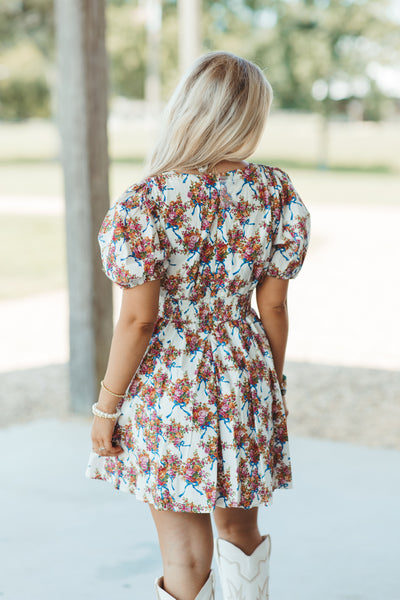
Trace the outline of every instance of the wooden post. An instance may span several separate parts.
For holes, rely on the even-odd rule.
[[[70,317],[70,376],[71,408],[73,412],[88,414],[92,403],[96,401],[99,387],[99,381],[105,372],[112,333],[112,294],[111,285],[102,272],[97,237],[99,228],[109,205],[107,122],[107,61],[105,45],[105,0],[55,0],[55,13],[58,59],[57,118],[61,134],[66,210],[67,249]]]
[[[196,58],[200,55],[201,49],[201,0],[178,0],[179,36],[179,66],[181,74],[185,73]]]

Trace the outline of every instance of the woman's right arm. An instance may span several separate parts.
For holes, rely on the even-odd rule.
[[[294,187],[288,175],[280,169],[276,168],[271,170],[267,167],[268,175],[272,177],[274,188],[279,194],[272,197],[270,209],[271,215],[271,245],[268,261],[265,265],[265,271],[261,276],[260,281],[256,288],[256,298],[261,321],[269,341],[272,353],[276,373],[281,387],[283,374],[286,348],[288,336],[288,321],[287,294],[289,280],[296,278],[302,267],[307,251],[310,234],[310,214]],[[285,395],[283,401],[287,415]]]
[[[271,349],[276,372],[281,386],[284,367],[285,354],[288,336],[288,322],[287,293],[289,280],[266,276],[263,281],[256,287],[256,299],[261,321],[267,335]]]

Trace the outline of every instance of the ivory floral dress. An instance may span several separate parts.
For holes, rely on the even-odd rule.
[[[173,171],[145,179],[122,194],[106,216],[98,234],[105,274],[122,288],[130,288],[150,280],[161,279],[158,318],[149,345],[124,397],[117,407],[122,412],[116,424],[113,439],[125,450],[117,457],[104,457],[91,451],[85,475],[90,478],[108,481],[118,490],[128,492],[160,509],[206,513],[218,506],[247,508],[270,503],[275,488],[292,488],[292,481],[286,418],[270,345],[262,323],[251,305],[252,292],[267,275],[291,280],[298,275],[306,255],[310,231],[310,214],[283,170],[249,162],[246,167],[223,174],[179,174]]]

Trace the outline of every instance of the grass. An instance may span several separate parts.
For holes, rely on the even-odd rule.
[[[62,169],[59,163],[53,161],[49,162],[39,161],[35,163],[31,162],[26,162],[20,162],[4,163],[0,162],[0,166],[1,196],[15,196],[32,197],[32,201],[36,197],[62,196],[63,192],[63,186]]]
[[[2,283],[0,290],[0,300],[8,299],[51,290],[67,286],[66,268],[64,218],[60,216],[46,216],[30,214],[25,216],[17,214],[0,214],[0,225],[2,233],[0,237],[0,255],[8,258],[0,263],[0,276]],[[313,207],[321,204],[342,205],[345,219],[346,206],[360,204],[360,211],[364,205],[384,206],[398,204],[399,176],[371,173],[366,174],[342,173],[335,173],[328,171],[314,171],[294,168],[287,171],[312,214]],[[32,203],[45,194],[39,194],[40,187],[56,195],[62,192],[54,184],[60,185],[61,172],[58,166],[54,164],[45,168],[41,167],[40,176],[25,170],[15,177],[15,171],[12,178],[14,189],[18,189],[18,193],[23,193],[27,180],[31,191],[33,179],[36,185],[36,196],[31,196]],[[138,180],[141,174],[137,166],[130,166],[126,164],[114,164],[111,169],[112,197],[114,199],[133,182]],[[0,170],[0,179],[3,179],[4,166]]]
[[[289,161],[279,160],[270,160],[256,156],[253,161],[279,166],[288,172],[296,187],[300,187],[305,199],[310,198],[312,202],[325,203],[339,203],[360,202],[368,204],[399,204],[399,183],[400,179],[398,173],[388,173],[370,170],[323,170],[307,169]],[[61,166],[56,162],[42,163],[36,165],[31,164],[21,165],[0,165],[1,196],[20,197],[27,197],[33,204],[37,198],[63,197],[63,183]],[[112,162],[110,170],[110,197],[112,202],[120,193],[135,181],[139,181],[143,174],[143,168],[141,164],[125,162]]]
[[[3,259],[0,264],[0,278],[2,282],[0,294],[0,299],[3,300],[66,287],[65,237],[62,217],[50,216],[38,216],[30,215],[26,217],[18,214],[0,214],[0,228],[2,232],[0,239],[0,252]]]
[[[399,206],[399,187],[400,179],[397,174],[362,173],[321,171],[310,171],[302,169],[288,169],[289,174],[297,190],[309,208],[315,205],[327,204],[346,207],[352,205],[359,205],[361,209],[366,205],[379,207],[390,206]]]
[[[342,170],[387,170],[400,172],[400,155],[398,151],[398,140],[400,136],[400,121],[378,123],[339,121],[329,122],[328,131],[327,157],[330,168]],[[287,111],[272,111],[263,136],[260,142],[257,155],[295,167],[311,168],[318,165],[321,145],[321,123],[319,115],[298,113]],[[60,140],[54,121],[31,120],[19,123],[0,122],[0,135],[2,142],[0,149],[0,164],[47,162],[57,160],[60,155]],[[157,131],[157,123],[152,123],[139,113],[129,119],[121,120],[110,118],[108,127],[109,149],[113,161],[126,161],[140,163],[143,157],[147,156],[153,145]]]
[[[306,161],[275,157],[268,159],[259,158],[255,157],[255,162],[265,162],[270,165],[277,166],[285,170],[289,169],[304,170],[322,172],[343,173],[366,174],[396,174],[396,170],[389,165],[381,164],[364,165],[350,164],[340,164],[340,163],[326,167],[318,164],[317,162]]]
[[[288,172],[308,208],[324,203],[343,206],[345,219],[345,207],[351,204],[385,206],[399,203],[399,185],[400,155],[396,150],[400,133],[400,123],[332,123],[329,127],[329,169],[317,169],[319,118],[315,115],[302,115],[290,113],[274,113],[271,117],[257,154],[249,160],[281,167]],[[0,214],[0,253],[8,259],[2,262],[0,268],[1,285],[0,300],[66,287],[66,268],[64,220],[62,216],[37,215],[31,214]],[[59,154],[59,140],[55,126],[52,122],[30,121],[18,124],[0,123],[0,135],[2,139],[0,150],[0,196],[14,198],[23,197],[33,203],[39,198],[61,198],[63,194],[63,179],[61,166],[57,158]],[[145,122],[133,121],[121,123],[111,122],[109,128],[109,143],[112,160],[110,171],[110,199],[115,200],[124,189],[141,178],[143,174],[143,159],[154,141],[154,133]]]

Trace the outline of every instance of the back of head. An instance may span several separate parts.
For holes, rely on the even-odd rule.
[[[154,175],[173,169],[193,171],[205,167],[211,169],[222,160],[244,160],[253,153],[262,134],[272,100],[272,89],[260,68],[251,62],[228,52],[212,52],[197,59],[190,70],[180,81],[167,106],[165,124],[150,160],[149,174]]]

